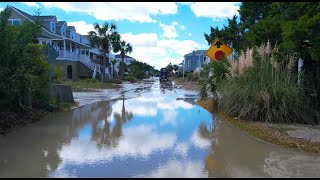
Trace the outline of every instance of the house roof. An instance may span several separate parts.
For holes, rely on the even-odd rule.
[[[20,13],[24,16],[30,19],[30,20],[35,22],[38,16],[33,16],[18,9],[10,5],[8,5],[9,7],[15,10]],[[41,27],[52,34],[56,35],[57,36],[61,37],[62,36],[56,33],[54,33],[49,30],[42,24],[41,23]],[[48,17],[52,17],[52,18],[56,16],[39,16],[40,21],[41,20]]]
[[[73,26],[67,26],[67,28],[68,30],[73,29],[75,29],[75,27]]]
[[[24,16],[34,22],[36,21],[37,17],[39,17],[41,22],[41,20],[46,20],[50,19],[50,20],[55,18],[56,20],[56,16],[48,15],[50,16],[33,16],[14,7],[10,5],[8,5],[8,6]],[[53,32],[51,32],[42,22],[41,24],[41,28],[46,31],[50,34],[54,35],[59,38],[63,38],[62,39],[65,37],[61,36],[61,35],[59,31]],[[64,23],[68,23],[65,21],[58,21],[56,25],[59,26],[63,25]],[[72,29],[76,30],[77,29],[73,26],[67,26],[67,30],[71,30]]]
[[[34,21],[35,20],[34,16],[29,15],[29,14],[22,11],[10,5],[7,5],[11,8],[14,9],[22,14],[28,18]]]
[[[195,51],[194,51],[185,55],[186,56],[192,56],[193,55],[198,56],[202,54],[202,53],[208,51],[206,50],[197,50]]]
[[[115,58],[122,58],[120,54],[116,54],[118,55],[115,55]],[[130,58],[135,59],[129,56],[125,55],[124,58]]]
[[[67,22],[65,21],[58,21],[57,26],[61,26]]]

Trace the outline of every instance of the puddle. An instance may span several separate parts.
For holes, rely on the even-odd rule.
[[[197,92],[175,88],[163,87],[156,81],[153,85],[149,83],[149,88],[143,88],[137,93],[130,84],[124,93],[86,94],[85,104],[91,101],[103,100],[113,97],[111,101],[101,101],[88,104],[67,112],[61,112],[4,136],[0,136],[0,177],[320,177],[320,157],[315,155],[302,153],[285,149],[253,139],[222,119],[211,114],[196,104]],[[80,94],[75,95],[80,99]]]

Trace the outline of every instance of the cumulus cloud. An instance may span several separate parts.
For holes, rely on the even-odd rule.
[[[89,24],[84,21],[75,21],[71,22],[67,22],[68,26],[74,26],[76,28],[76,32],[77,32],[83,35],[87,35],[89,31],[90,31],[94,30],[93,25],[94,24]]]
[[[117,21],[121,20],[125,20],[141,22],[155,22],[157,21],[150,16],[155,15],[177,14],[177,6],[175,2],[156,2],[150,3],[146,2],[40,2],[47,8],[58,8],[63,10],[67,12],[78,12],[94,16],[96,19],[103,20],[113,20]]]
[[[38,2],[19,2],[22,3],[28,6],[35,7],[39,8],[40,6],[36,3]]]
[[[157,101],[153,101],[155,100],[151,98],[142,97],[138,97],[140,98],[135,98],[135,100],[134,101],[129,99],[130,100],[125,100],[125,108],[127,112],[131,112],[134,116],[135,115],[146,117],[151,117],[156,116],[158,111],[157,106]],[[113,106],[113,114],[116,113],[121,114],[123,102],[121,101],[117,101]]]
[[[159,39],[156,33],[143,33],[139,34],[127,33],[122,35],[123,39],[128,42],[132,44],[134,49],[130,56],[134,57],[139,61],[145,62],[159,69],[160,68],[165,66],[170,63],[174,64],[178,64],[182,62],[184,55],[200,48],[200,44],[192,40],[188,40],[166,39]]]
[[[191,2],[178,2],[179,4],[184,5],[191,5],[193,3]]]
[[[170,25],[168,25],[160,23],[160,27],[162,28],[164,32],[162,36],[166,38],[175,38],[179,36],[176,30],[176,26],[180,25],[177,23],[179,22],[172,22],[172,24]]]
[[[190,147],[188,143],[184,142],[182,143],[178,143],[175,148],[174,151],[175,153],[180,155],[186,157],[189,149]]]
[[[207,178],[208,176],[207,174],[203,172],[203,167],[202,162],[194,162],[190,161],[184,162],[176,160],[171,160],[164,164],[162,165],[156,169],[147,174],[140,174],[135,177],[141,177],[162,178]]]
[[[141,125],[137,126],[133,126],[125,129],[123,129],[123,135],[119,142],[118,146],[114,148],[103,148],[101,149],[97,148],[96,143],[90,140],[83,140],[75,139],[71,140],[70,144],[63,146],[60,152],[60,156],[63,160],[65,164],[71,163],[78,164],[88,164],[95,163],[98,161],[110,161],[114,158],[119,157],[123,157],[128,156],[146,158],[153,152],[158,151],[162,151],[173,147],[175,143],[177,138],[175,134],[171,133],[166,133],[158,134],[154,132],[152,126],[146,125]],[[80,148],[85,147],[87,148]]]
[[[240,3],[238,2],[196,2],[192,4],[191,3],[190,7],[194,14],[199,17],[207,17],[211,18],[215,21],[218,21],[225,18],[231,18],[235,15],[238,15],[238,12]]]
[[[191,139],[191,141],[195,147],[197,147],[201,149],[205,149],[210,148],[211,145],[209,141],[199,136],[199,133],[196,131],[195,131],[192,136]]]
[[[122,38],[127,42],[131,43],[135,48],[140,47],[156,47],[157,45],[158,39],[157,34],[153,33],[145,33],[137,34],[127,33],[123,33],[125,34],[121,34]]]

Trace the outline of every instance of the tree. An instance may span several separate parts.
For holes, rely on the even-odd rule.
[[[146,77],[146,73],[147,71],[150,72],[154,70],[155,69],[151,66],[149,64],[138,61],[134,61],[127,67],[129,67],[129,71],[132,76],[138,79],[142,79]]]
[[[111,61],[112,65],[113,69],[112,67],[113,71],[113,78],[115,78],[115,71],[114,67],[117,62],[118,61],[114,59],[112,60]]]
[[[175,64],[175,65],[172,66],[174,71],[175,71],[176,74],[179,69],[179,66]]]
[[[212,45],[210,44],[217,38],[222,41],[229,45],[231,45],[234,50],[236,53],[237,55],[244,43],[242,39],[241,40],[240,23],[237,22],[237,16],[233,16],[232,20],[228,18],[228,25],[223,27],[224,28],[220,29],[217,27],[215,28],[211,27],[210,30],[210,34],[208,34],[204,33],[204,36],[208,43],[208,45]]]
[[[110,24],[106,22],[105,21],[104,25],[100,26],[99,23],[95,23],[94,26],[95,31],[92,31],[88,32],[89,38],[89,40],[91,47],[98,48],[103,58],[102,67],[102,82],[106,81],[105,80],[105,75],[106,61],[109,66],[109,57],[106,55],[110,53],[110,47],[112,48],[113,52],[117,52],[120,50],[119,47],[120,35],[116,30],[117,28],[115,24]],[[109,68],[109,73],[110,71],[110,66]]]
[[[8,22],[8,20],[11,15],[11,10],[7,7],[2,11],[0,13],[0,92],[0,111],[13,111],[30,110],[34,103],[37,103],[43,105],[48,102],[48,95],[46,94],[50,84],[49,79],[49,74],[50,68],[47,60],[44,54],[44,45],[40,45],[37,38],[41,32],[41,27],[38,21],[34,23],[27,21],[20,25],[16,26],[11,26]]]
[[[169,63],[166,67],[168,71],[170,74],[170,76],[173,74],[171,73],[173,69],[173,67],[171,63]]]
[[[125,41],[121,41],[120,45],[119,43],[120,47],[119,48],[120,50],[122,61],[120,69],[120,74],[122,81],[124,78],[124,71],[125,73],[124,64],[124,58],[127,53],[131,53],[133,49],[130,43],[126,43]]]

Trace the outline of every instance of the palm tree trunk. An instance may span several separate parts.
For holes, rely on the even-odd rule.
[[[316,83],[314,84],[316,84],[316,88],[317,102],[319,107],[320,103],[320,60],[318,60],[318,62],[316,64],[316,81],[315,79]]]
[[[122,61],[120,70],[121,78],[123,81],[124,79],[124,55],[126,55],[122,52],[121,51],[121,55]]]
[[[114,65],[113,63],[113,78],[115,78],[115,74]]]
[[[105,80],[105,74],[106,60],[106,52],[104,49],[103,53],[103,57],[102,68],[102,72],[101,79],[103,83]]]

